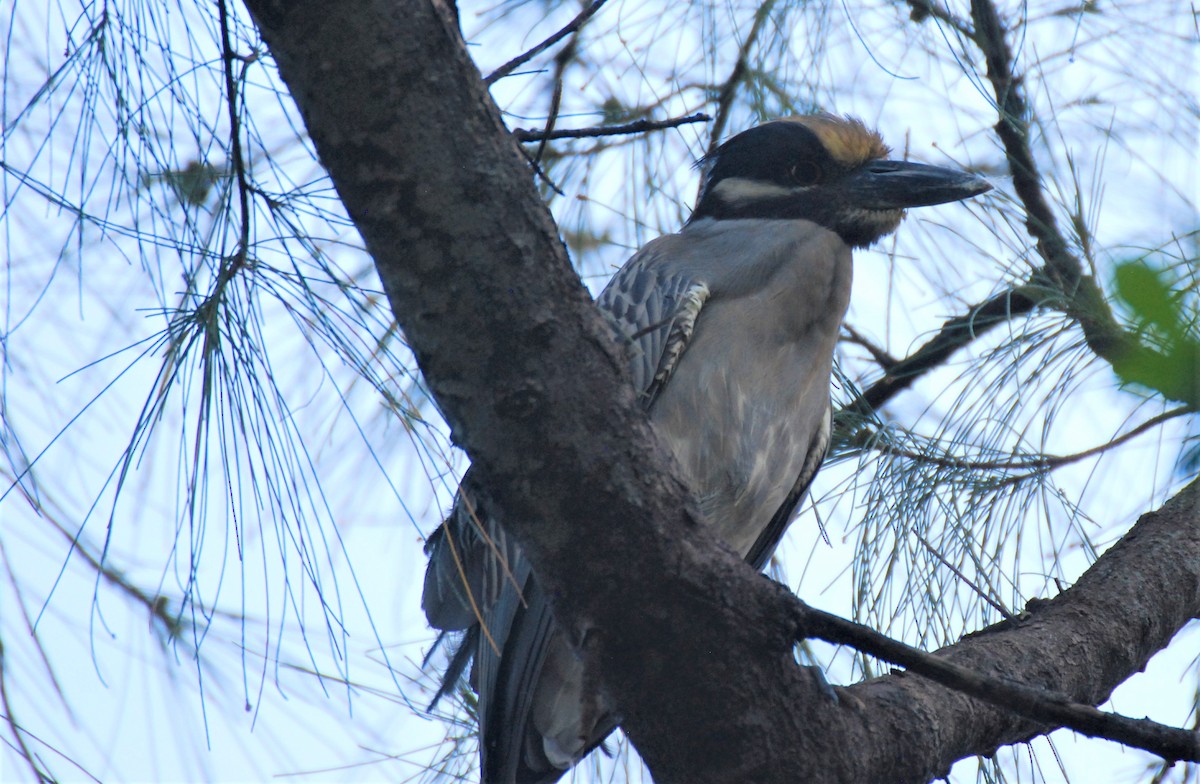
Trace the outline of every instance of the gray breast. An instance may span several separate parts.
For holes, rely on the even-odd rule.
[[[671,379],[651,408],[652,424],[669,445],[700,501],[704,513],[721,537],[744,556],[785,499],[806,462],[808,449],[827,418],[832,355],[850,294],[851,268],[849,249],[835,235],[810,223],[795,221],[727,221],[702,231],[692,250],[708,256],[697,272],[711,291],[690,342]],[[676,255],[674,263],[687,263]]]

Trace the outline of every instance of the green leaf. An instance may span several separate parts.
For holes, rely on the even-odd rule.
[[[1133,322],[1132,342],[1122,357],[1113,363],[1114,370],[1123,382],[1148,388],[1165,396],[1200,408],[1200,333],[1197,314],[1188,308],[1188,301],[1183,292],[1175,290],[1164,271],[1155,269],[1140,260],[1118,264],[1114,280],[1117,301],[1129,312]]]

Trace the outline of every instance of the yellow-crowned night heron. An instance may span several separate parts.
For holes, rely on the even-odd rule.
[[[734,136],[701,162],[703,184],[697,207],[681,232],[651,241],[621,268],[597,301],[621,342],[628,345],[633,378],[654,428],[671,448],[707,519],[723,539],[758,570],[764,566],[796,512],[827,450],[831,425],[829,386],[833,353],[851,290],[851,248],[867,246],[897,229],[906,208],[963,200],[991,188],[982,178],[955,170],[891,160],[881,137],[856,120],[821,114],[770,122]],[[445,631],[465,631],[465,636],[444,677],[441,695],[454,686],[473,655],[471,683],[478,694],[482,772],[484,784],[552,783],[613,730],[620,720],[602,697],[583,683],[583,667],[555,626],[546,601],[518,548],[474,499],[469,471],[452,512],[429,541],[423,605],[430,624]]]

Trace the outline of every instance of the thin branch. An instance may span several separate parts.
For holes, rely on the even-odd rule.
[[[971,12],[976,28],[974,40],[984,55],[987,65],[987,76],[992,84],[999,120],[994,128],[1005,151],[1015,192],[1025,209],[1027,229],[1037,243],[1038,252],[1045,261],[1047,275],[1067,297],[1074,292],[1082,273],[1080,262],[1070,251],[1059,229],[1053,212],[1045,198],[1041,176],[1030,146],[1029,111],[1021,87],[1024,78],[1014,73],[1012,53],[1005,40],[1006,30],[1000,20],[994,4],[988,0],[971,0]]]
[[[737,88],[744,79],[750,52],[774,4],[774,0],[767,0],[758,8],[750,31],[739,49],[737,60],[729,76],[722,85],[718,93],[715,119],[711,130],[710,141],[707,153],[711,154],[715,151],[724,132]]]
[[[984,55],[1000,118],[994,128],[1006,154],[1015,192],[1026,214],[1026,225],[1045,264],[1031,274],[1025,285],[1011,288],[970,309],[966,314],[948,320],[934,337],[909,356],[888,369],[886,375],[867,389],[846,409],[860,415],[867,415],[906,389],[927,372],[941,365],[954,353],[994,327],[1044,305],[1058,308],[1081,326],[1087,345],[1097,356],[1115,365],[1134,352],[1151,352],[1149,347],[1140,346],[1118,323],[1100,287],[1090,275],[1084,275],[1080,261],[1072,252],[1045,197],[1042,179],[1030,145],[1029,110],[1021,90],[1022,77],[1013,72],[1013,56],[1005,40],[1006,31],[991,0],[971,0],[974,32],[932,2],[909,1],[915,12],[927,12],[969,34]],[[1187,390],[1159,390],[1169,397],[1196,407]]]
[[[72,532],[49,510],[41,508],[41,517],[70,545],[72,554],[80,556],[97,575],[126,596],[146,609],[151,619],[161,626],[166,638],[177,640],[182,639],[182,617],[171,612],[169,598],[161,594],[151,595],[128,580],[120,570],[110,567],[102,557],[94,553],[80,535]],[[37,622],[29,626],[31,633],[36,637]],[[214,613],[221,612],[211,607],[207,612]]]
[[[887,368],[884,377],[875,382],[845,408],[849,411],[866,416],[912,385],[925,373],[940,366],[957,350],[969,344],[993,328],[1014,318],[1031,312],[1039,303],[1027,287],[1008,289],[969,309],[967,313],[947,320],[937,334],[912,354]]]
[[[545,125],[543,129],[544,135],[537,148],[534,158],[535,165],[540,167],[549,137],[554,131],[560,111],[565,72],[568,66],[575,58],[579,37],[573,37],[554,58],[555,67],[551,97],[551,101]],[[561,194],[561,189],[554,189]]]
[[[227,0],[219,0],[218,11],[222,40],[223,73],[226,91],[226,103],[229,117],[232,161],[237,180],[241,223],[240,223],[239,246],[228,270],[221,271],[232,275],[242,265],[249,251],[250,221],[248,198],[249,191],[240,137],[241,133],[238,106],[238,92],[233,70],[233,62],[238,61],[245,63],[248,59],[235,54],[229,26]]]
[[[17,719],[12,705],[8,689],[8,671],[5,665],[5,654],[2,640],[0,640],[0,706],[3,710],[3,719],[7,723],[18,755],[24,759],[39,784],[43,782],[49,784],[57,780],[41,765],[41,759],[30,749],[25,740],[25,732],[24,728]]]
[[[923,537],[919,533],[913,532],[920,544],[945,567],[951,571],[957,578],[969,587],[982,599],[990,605],[1007,620],[1011,620],[1015,617],[998,598],[994,598],[986,592],[947,559]]]
[[[1115,366],[1135,353],[1156,355],[1156,361],[1169,365],[1170,357],[1141,344],[1120,326],[1094,277],[1084,275],[1080,259],[1071,252],[1045,196],[1043,181],[1030,145],[1030,113],[1022,91],[1023,77],[1014,71],[1012,52],[1005,39],[1006,30],[992,0],[971,0],[971,13],[975,26],[974,40],[987,61],[987,76],[993,87],[999,119],[994,128],[1005,151],[1015,192],[1026,213],[1026,226],[1045,264],[1033,277],[1031,282],[1049,283],[1061,294],[1062,302],[1047,302],[1058,307],[1081,326],[1087,346],[1098,356]],[[1158,390],[1166,396],[1196,407],[1195,392],[1185,384],[1181,389]]]
[[[595,127],[576,129],[563,129],[550,131],[531,129],[513,129],[512,134],[520,143],[534,143],[550,140],[569,138],[595,138],[609,136],[634,134],[676,127],[689,123],[706,122],[711,119],[707,114],[697,113],[688,116],[658,121],[644,119],[621,125]]]
[[[1152,417],[1131,430],[1106,442],[1082,451],[1065,455],[1033,455],[1007,460],[974,460],[917,452],[876,442],[876,446],[883,452],[919,462],[949,468],[976,471],[1021,470],[1039,473],[1065,466],[1101,454],[1126,442],[1174,418],[1193,413],[1189,406],[1180,406]],[[1027,478],[1028,474],[1018,478]]]
[[[567,36],[578,31],[608,0],[594,0],[594,2],[582,11],[567,25],[531,49],[507,62],[483,79],[484,84],[490,87],[495,81],[502,78]]]
[[[565,193],[549,176],[542,168],[536,157],[525,150],[525,148],[518,148],[521,154],[525,159],[538,177],[544,183],[560,197],[565,197]]]
[[[541,133],[542,138],[532,156],[523,148],[519,148],[521,153],[529,162],[535,173],[554,192],[561,197],[565,196],[564,192],[550,177],[542,165],[543,156],[549,139],[553,133],[560,112],[564,72],[569,61],[573,59],[576,49],[577,39],[573,39],[555,58],[555,70],[550,104],[545,125]]]
[[[796,598],[794,605],[795,622],[803,637],[815,637],[835,644],[846,645],[930,679],[944,686],[1037,721],[1068,728],[1087,736],[1103,738],[1148,751],[1169,760],[1200,762],[1200,734],[1144,719],[1134,719],[1098,710],[1090,706],[1071,701],[1067,697],[1006,679],[988,677],[936,655],[927,653],[885,636],[868,627],[810,607]]]
[[[864,336],[847,323],[843,323],[843,328],[847,335],[845,341],[858,345],[866,350],[874,360],[885,372],[896,366],[900,362],[887,351]]]

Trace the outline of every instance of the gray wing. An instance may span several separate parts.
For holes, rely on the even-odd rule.
[[[464,631],[458,649],[452,654],[434,701],[455,689],[467,665],[473,660],[471,682],[477,694],[483,784],[514,782],[551,784],[566,772],[563,760],[553,761],[548,757],[535,721],[540,699],[555,692],[555,684],[543,684],[543,671],[549,658],[569,666],[578,659],[556,627],[547,601],[519,547],[506,535],[484,502],[477,501],[469,469],[449,516],[429,539],[426,548],[429,557],[421,603],[431,625],[447,633]],[[572,761],[581,757],[597,745],[616,727],[617,719],[601,704],[590,715],[590,725]]]
[[[507,587],[514,590],[521,584],[515,575],[523,560],[519,548],[494,521],[486,508],[478,505],[482,495],[475,491],[472,473],[469,469],[464,476],[450,514],[426,542],[425,551],[429,558],[423,588],[422,607],[431,626],[447,632],[466,631],[480,622],[486,609],[497,602]]]
[[[605,314],[618,340],[629,347],[631,370],[644,407],[649,409],[670,377],[687,347],[700,312],[710,295],[706,282],[668,269],[657,263],[661,258],[654,242],[631,259],[613,278],[597,300],[597,304]]]
[[[631,369],[644,406],[650,408],[684,354],[700,313],[711,294],[706,281],[673,271],[658,263],[662,257],[656,250],[656,243],[651,243],[627,263],[610,282],[598,300],[619,340],[629,345]],[[763,569],[788,527],[826,455],[830,441],[832,421],[830,411],[809,445],[804,464],[790,491],[747,553],[746,560],[757,570]]]
[[[470,681],[478,695],[477,707],[483,782],[554,781],[563,772],[546,759],[538,743],[528,743],[526,727],[533,710],[537,684],[554,630],[552,617],[543,594],[533,578],[529,563],[493,516],[469,469],[464,477],[449,515],[425,544],[429,559],[421,604],[431,626],[442,630],[439,642],[451,633],[464,632],[456,650],[452,653],[433,703],[454,690],[468,664],[473,662]]]

